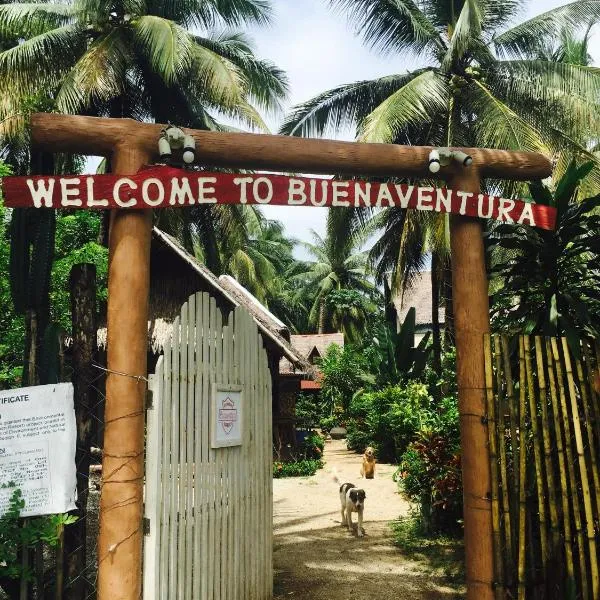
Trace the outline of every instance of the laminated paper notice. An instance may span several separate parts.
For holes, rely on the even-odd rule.
[[[64,383],[0,391],[0,516],[6,512],[15,487],[21,490],[25,506],[21,513],[22,517],[66,512],[75,508],[76,490],[76,470],[75,465],[76,431],[72,384]]]

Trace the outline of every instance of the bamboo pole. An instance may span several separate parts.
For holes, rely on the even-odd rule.
[[[568,385],[569,395],[571,403],[571,411],[580,476],[583,499],[587,539],[588,540],[590,571],[592,593],[591,597],[596,600],[599,596],[600,585],[596,549],[596,544],[594,526],[594,517],[592,506],[589,481],[586,462],[576,391],[569,349],[567,339],[562,337],[562,346]],[[585,553],[581,547],[580,552],[580,561],[583,565],[585,559]]]
[[[502,394],[502,373],[501,344],[499,336],[494,335],[494,349],[496,368],[496,375],[498,399],[498,419],[500,462],[500,471],[502,494],[503,516],[505,539],[506,561],[506,580],[514,568],[514,562],[512,548],[511,509],[510,508],[508,488],[508,464],[506,454],[505,434],[506,436],[505,413],[504,404]]]
[[[560,541],[559,523],[556,496],[556,490],[552,460],[553,445],[551,439],[550,425],[548,415],[548,391],[546,385],[542,344],[542,338],[535,336],[535,342],[536,360],[538,376],[538,384],[540,395],[540,400],[542,423],[543,446],[545,463],[545,471],[548,493],[548,500],[550,519],[550,525],[552,536],[552,550],[551,555],[555,555]]]
[[[560,450],[563,454],[563,464],[561,468],[561,485],[562,483],[565,537],[569,544],[569,549],[567,557],[567,571],[571,586],[575,584],[572,548],[573,538],[571,534],[569,504],[572,509],[578,548],[580,556],[584,550],[584,540],[582,532],[577,484],[575,478],[572,453],[570,443],[570,428],[564,395],[562,370],[556,341],[553,337],[548,343],[548,353],[549,369],[552,373],[551,382],[551,391],[553,395],[553,403],[556,402],[555,411],[557,438],[561,434]],[[588,598],[587,585],[585,570],[582,574],[582,590],[583,598]],[[564,427],[564,441],[562,438],[561,423]]]
[[[485,421],[486,412],[484,350],[484,335],[489,332],[489,316],[488,283],[486,273],[481,220],[452,215],[450,221],[454,303],[456,332],[458,394],[461,435],[467,600],[493,600],[494,560],[492,537],[491,484],[487,425]],[[447,181],[450,187],[477,194],[480,189],[479,173],[472,169],[464,169]]]
[[[583,344],[587,375],[591,396],[591,404],[594,416],[593,421],[593,427],[599,446],[600,444],[600,362],[597,361],[597,367],[594,369],[592,356],[593,348],[593,344],[591,340],[588,344]]]
[[[502,552],[502,543],[499,500],[499,488],[498,459],[496,439],[497,427],[493,384],[492,347],[490,334],[485,334],[485,355],[486,392],[487,412],[487,418],[491,472],[491,486],[492,520],[494,551],[494,566],[495,582],[494,591],[496,600],[501,600],[504,596],[504,586]]]
[[[600,516],[600,474],[598,469],[597,450],[597,446],[594,437],[593,426],[595,418],[590,412],[590,408],[593,404],[592,395],[588,395],[588,384],[589,382],[585,376],[582,361],[578,358],[576,361],[577,377],[580,385],[582,405],[584,412],[584,419],[586,430],[592,476],[594,484],[594,491],[596,514]]]
[[[519,504],[518,537],[519,544],[518,551],[518,596],[519,600],[525,600],[526,596],[526,515],[527,511],[526,484],[526,445],[527,441],[526,428],[526,382],[524,348],[523,336],[519,336],[519,429],[518,433],[519,441]]]
[[[519,450],[518,435],[517,436],[519,410],[514,388],[512,371],[510,361],[510,351],[508,337],[504,335],[501,337],[503,362],[507,394],[507,404],[509,415],[511,447],[512,461],[513,494],[509,494],[509,500],[512,514],[518,515],[518,493],[520,480],[519,476],[520,470]],[[513,543],[518,545],[518,520],[514,519],[512,522],[513,529],[512,534]],[[518,557],[518,549],[516,545],[512,547],[513,556]]]
[[[532,433],[533,435],[533,444],[536,478],[540,531],[540,539],[542,566],[542,569],[545,574],[545,566],[549,556],[548,547],[548,525],[546,513],[544,485],[545,477],[542,460],[542,454],[541,449],[542,443],[539,432],[538,423],[538,415],[531,357],[531,349],[529,336],[524,336],[523,340],[527,385]]]

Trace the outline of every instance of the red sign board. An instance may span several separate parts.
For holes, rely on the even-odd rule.
[[[556,209],[547,206],[485,194],[476,194],[451,189],[390,183],[375,183],[358,180],[342,181],[331,179],[264,174],[239,174],[190,171],[163,166],[147,168],[132,176],[103,175],[8,177],[2,178],[6,207],[69,208],[102,209],[112,208],[131,209],[166,208],[210,204],[256,204],[260,205],[358,207],[396,207],[456,214],[512,222],[548,229],[555,229]]]

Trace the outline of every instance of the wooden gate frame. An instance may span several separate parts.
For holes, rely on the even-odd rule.
[[[99,561],[98,600],[138,600],[141,592],[142,506],[145,386],[140,379],[118,376],[117,372],[146,377],[151,210],[112,210],[109,245],[107,344],[108,348],[101,516],[98,550]],[[465,556],[468,600],[493,600],[493,563],[490,477],[485,395],[484,334],[489,332],[489,305],[481,220],[451,214],[450,225],[464,497]],[[214,166],[303,173],[318,173],[444,179],[450,188],[478,194],[482,177],[521,181],[548,177],[552,171],[551,162],[541,154],[470,148],[461,149],[474,158],[469,168],[453,164],[432,175],[428,168],[429,147],[360,143],[266,135],[185,130],[196,139],[196,162]],[[41,150],[111,157],[112,173],[130,175],[159,158],[157,142],[163,126],[129,120],[35,113],[31,119],[33,144]]]

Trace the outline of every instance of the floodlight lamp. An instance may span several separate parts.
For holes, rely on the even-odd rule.
[[[195,158],[195,139],[190,135],[185,135],[183,142],[183,159],[186,164],[190,164],[194,162]]]
[[[183,144],[185,136],[184,132],[180,128],[173,126],[169,125],[164,131],[164,135],[169,142],[172,148],[181,148]]]
[[[471,156],[461,151],[457,150],[452,152],[452,158],[464,166],[468,167],[472,164],[473,160]]]
[[[440,155],[438,149],[433,149],[429,154],[429,171],[433,173],[439,172],[440,168]]]
[[[167,138],[163,134],[158,141],[158,145],[159,155],[161,159],[166,159],[170,157],[172,152],[171,147]]]

